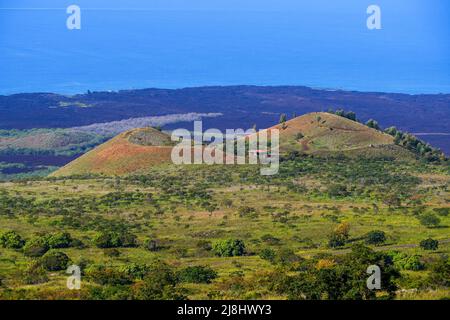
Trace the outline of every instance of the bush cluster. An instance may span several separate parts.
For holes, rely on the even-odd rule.
[[[245,251],[245,245],[243,241],[238,239],[228,239],[224,240],[220,240],[213,243],[212,248],[213,252],[218,256],[225,257],[237,256],[241,256],[244,255]]]
[[[137,237],[131,233],[125,232],[108,231],[104,231],[97,234],[93,240],[94,244],[99,248],[108,248],[129,247],[135,247],[137,244]]]

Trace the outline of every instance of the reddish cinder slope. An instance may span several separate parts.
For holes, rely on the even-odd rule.
[[[152,166],[171,162],[171,152],[172,148],[169,136],[154,129],[148,128],[143,129],[136,129],[122,133],[117,136],[80,157],[53,173],[51,176],[67,176],[94,173],[92,174],[121,175],[147,169]],[[144,137],[145,145],[136,143],[136,137],[140,139]],[[160,145],[151,145],[153,144],[162,144]]]

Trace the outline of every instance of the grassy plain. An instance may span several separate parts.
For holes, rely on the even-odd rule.
[[[115,269],[132,264],[146,265],[156,259],[164,261],[176,272],[190,266],[209,266],[218,276],[209,283],[178,282],[176,286],[183,290],[189,299],[292,299],[292,292],[278,288],[271,280],[275,274],[295,275],[302,270],[302,266],[263,259],[261,253],[265,249],[271,249],[277,257],[294,254],[303,263],[317,263],[322,259],[336,261],[350,252],[353,244],[364,243],[375,251],[387,253],[394,251],[405,253],[408,257],[417,255],[423,266],[420,270],[408,270],[398,266],[401,277],[396,279],[398,299],[438,299],[450,296],[449,287],[431,283],[429,279],[433,263],[450,253],[450,192],[450,175],[448,165],[435,165],[412,161],[317,157],[303,156],[282,161],[279,174],[272,177],[260,177],[258,166],[185,166],[159,165],[135,175],[111,177],[88,175],[73,177],[39,179],[0,183],[0,233],[14,230],[26,240],[39,235],[65,231],[84,245],[57,249],[69,257],[72,263],[86,267],[100,265]],[[24,277],[30,265],[41,258],[25,256],[22,249],[0,248],[0,297],[9,299],[28,298],[47,299],[126,298],[127,289],[121,287],[112,293],[90,278],[84,276],[81,291],[67,290],[65,271],[46,271],[48,279],[36,284],[24,282]],[[123,230],[136,236],[136,246],[100,249],[94,238],[104,230]],[[241,239],[245,244],[245,255],[230,257],[218,256],[210,249],[214,242],[225,239]],[[349,224],[349,236],[342,246],[330,247],[330,234],[342,223]],[[375,230],[382,230],[387,238],[378,245],[366,244],[367,234]],[[427,238],[439,240],[438,250],[424,250],[418,243]],[[421,217],[427,214],[438,217],[438,225],[428,226],[421,223]],[[148,240],[154,240],[158,248],[150,251],[146,244]]]

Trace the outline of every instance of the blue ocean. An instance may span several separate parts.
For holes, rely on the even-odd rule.
[[[22,92],[53,92],[70,94],[96,90],[111,90],[154,87],[175,88],[195,86],[247,84],[260,85],[303,85],[320,88],[411,93],[450,93],[450,4],[444,0],[418,0],[376,1],[381,9],[382,29],[370,31],[366,25],[368,7],[373,1],[357,0],[329,1],[258,1],[207,1],[203,0],[183,1],[121,1],[87,0],[60,1],[0,0],[0,95]],[[66,26],[67,15],[66,8],[72,4],[80,5],[81,13],[81,30],[69,30]]]

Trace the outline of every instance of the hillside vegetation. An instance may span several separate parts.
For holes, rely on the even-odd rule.
[[[280,152],[297,151],[310,154],[326,151],[331,152],[361,149],[394,144],[394,139],[390,136],[360,123],[333,114],[322,112],[312,113],[289,120],[267,130],[276,129],[280,130]]]

